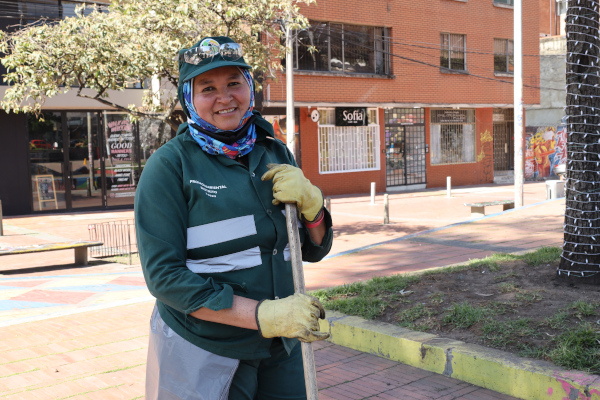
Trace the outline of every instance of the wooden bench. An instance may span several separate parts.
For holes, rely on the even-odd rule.
[[[23,254],[71,249],[74,249],[75,263],[78,266],[88,265],[88,247],[100,246],[104,243],[95,241],[72,241],[74,242],[53,243],[49,243],[37,245],[32,245],[0,248],[0,256]]]
[[[485,207],[490,206],[503,205],[503,211],[515,208],[514,207],[514,200],[500,200],[496,201],[487,202],[471,203],[466,203],[463,205],[471,207],[471,218],[477,217],[481,217],[485,216]]]

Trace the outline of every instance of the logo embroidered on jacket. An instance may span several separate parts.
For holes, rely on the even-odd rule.
[[[224,185],[214,186],[210,186],[196,180],[190,180],[190,184],[193,183],[198,184],[207,196],[211,197],[216,198],[217,194],[218,194],[218,190],[222,189],[226,189],[228,188]]]

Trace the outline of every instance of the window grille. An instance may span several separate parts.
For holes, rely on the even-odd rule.
[[[441,42],[441,48],[440,65],[441,67],[453,70],[466,70],[466,35],[442,33],[440,36]]]
[[[494,72],[514,73],[514,44],[513,40],[505,39],[494,39]]]
[[[357,74],[375,74],[384,75],[389,74],[390,69],[389,62],[389,39],[385,28],[311,21],[311,26],[307,29],[297,32],[295,47],[294,68],[299,70],[335,72]]]
[[[372,124],[370,120],[369,125],[357,127],[335,126],[335,109],[319,109],[320,115],[318,131],[319,161],[319,173],[355,172],[355,171],[378,170],[380,162],[380,128],[378,124]],[[369,117],[376,118],[377,109],[367,109]]]
[[[475,132],[475,110],[470,110],[438,109],[431,110],[431,141],[431,165],[455,164],[475,162],[475,147],[476,143]]]

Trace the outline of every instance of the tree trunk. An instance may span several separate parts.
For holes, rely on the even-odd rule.
[[[564,245],[557,276],[559,281],[600,284],[600,213],[597,209],[600,205],[600,100],[599,94],[600,52],[598,34],[599,20],[598,3],[592,0],[569,0],[566,20],[567,50],[566,80],[567,84],[566,110],[567,122],[567,161],[566,206],[564,230]]]

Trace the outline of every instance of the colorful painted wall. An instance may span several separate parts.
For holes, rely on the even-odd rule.
[[[566,127],[559,124],[559,126],[526,127],[525,179],[528,180],[541,180],[548,177],[557,178],[553,170],[555,166],[566,162]]]

